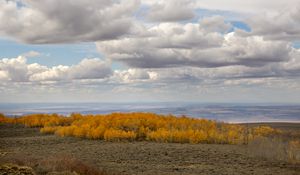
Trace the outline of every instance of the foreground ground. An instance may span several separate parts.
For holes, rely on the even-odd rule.
[[[54,157],[68,156],[75,157],[86,163],[111,173],[124,174],[213,174],[217,175],[228,174],[266,174],[295,175],[299,174],[300,170],[299,165],[251,156],[248,150],[247,146],[239,145],[187,144],[165,143],[139,142],[108,142],[75,138],[64,138],[51,135],[44,135],[39,133],[38,129],[30,128],[25,128],[21,126],[5,125],[0,125],[0,157],[1,163],[18,158],[19,159],[31,159],[42,160]]]

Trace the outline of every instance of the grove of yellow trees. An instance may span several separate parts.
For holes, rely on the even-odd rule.
[[[66,116],[55,114],[33,114],[15,118],[10,118],[0,114],[0,123],[5,123],[22,124],[28,127],[40,127],[40,132],[50,134],[55,134],[64,137],[69,136],[93,139],[102,139],[108,141],[143,141],[166,142],[189,143],[209,143],[232,144],[240,144],[245,143],[246,140],[261,136],[268,136],[276,133],[279,131],[267,126],[263,126],[251,128],[248,128],[243,125],[222,123],[211,120],[185,117],[178,117],[171,115],[160,115],[152,113],[145,113],[137,112],[135,113],[115,113],[104,115],[83,115],[76,113]]]

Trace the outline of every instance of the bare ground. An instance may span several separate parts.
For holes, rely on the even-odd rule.
[[[247,146],[241,145],[225,145],[203,144],[188,144],[166,143],[140,142],[108,142],[97,140],[91,140],[76,138],[64,138],[51,135],[44,135],[39,133],[38,129],[32,128],[25,128],[21,126],[5,125],[0,125],[0,161],[9,160],[21,155],[25,157],[33,157],[36,159],[44,159],[52,156],[71,155],[87,163],[110,172],[120,174],[175,174],[201,174],[205,175],[209,174],[216,175],[237,175],[241,174],[270,175],[276,174],[283,175],[300,175],[300,170],[299,165],[251,156],[248,153]]]

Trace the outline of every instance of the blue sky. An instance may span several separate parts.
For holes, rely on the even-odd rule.
[[[207,102],[280,103],[300,103],[300,23],[299,14],[300,3],[296,0],[289,0],[285,2],[267,0],[263,2],[258,0],[242,3],[237,0],[224,1],[218,0],[187,0],[177,1],[171,0],[159,1],[145,0],[98,1],[77,1],[72,4],[66,1],[53,0],[48,2],[26,1],[10,1],[0,0],[0,102],[94,102],[179,101]],[[281,9],[291,9],[286,12]]]
[[[40,45],[28,44],[23,44],[15,41],[11,39],[6,39],[2,38],[0,41],[1,51],[2,49],[1,56],[3,58],[12,58],[27,52],[32,51],[36,51],[42,54],[37,57],[28,59],[28,62],[31,63],[37,62],[38,63],[49,66],[53,66],[61,64],[66,65],[70,65],[75,64],[79,62],[84,58],[104,57],[100,53],[96,51],[95,44],[91,42],[89,43],[65,44],[44,44]]]

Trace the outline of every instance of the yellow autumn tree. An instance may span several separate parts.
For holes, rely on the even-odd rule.
[[[114,113],[103,115],[84,115],[77,113],[73,113],[69,116],[65,116],[56,114],[31,114],[15,118],[9,118],[0,113],[0,123],[15,123],[22,124],[28,127],[41,127],[40,132],[50,134],[55,134],[59,136],[65,137],[69,136],[92,139],[101,139],[109,141],[119,141],[126,140],[131,141],[135,140],[140,141],[145,140],[157,142],[199,143],[241,144],[245,142],[245,140],[260,136],[269,136],[278,133],[279,131],[267,126],[261,126],[248,129],[243,125],[223,123],[205,119],[191,118],[185,116],[179,117],[171,115],[162,115],[151,113],[133,112],[135,113]]]

